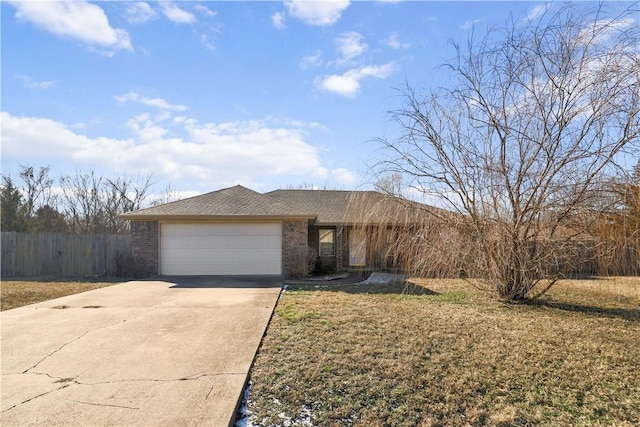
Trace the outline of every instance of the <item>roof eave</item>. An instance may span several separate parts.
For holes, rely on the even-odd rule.
[[[119,216],[119,219],[131,221],[158,221],[181,220],[239,220],[243,221],[252,220],[305,220],[314,219],[317,217],[310,215],[158,215],[132,214],[130,215],[124,214]]]
[[[382,221],[360,222],[356,221],[336,222],[315,222],[313,225],[317,227],[342,227],[346,226],[351,227],[357,227],[380,226],[398,226],[415,225],[419,225],[424,223],[424,221],[417,221]]]

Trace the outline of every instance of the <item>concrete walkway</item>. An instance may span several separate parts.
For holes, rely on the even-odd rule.
[[[282,277],[239,278],[202,277],[198,278],[167,278],[163,281],[135,281],[2,312],[0,316],[1,338],[0,426],[78,426],[197,426],[227,426],[233,421],[239,399],[252,362],[277,300],[282,283]]]

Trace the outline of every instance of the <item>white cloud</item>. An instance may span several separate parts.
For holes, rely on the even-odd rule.
[[[53,80],[42,81],[38,81],[29,76],[25,75],[18,75],[17,78],[27,87],[33,89],[49,89],[57,86],[58,82]]]
[[[412,45],[409,43],[404,43],[400,42],[399,37],[397,33],[391,33],[391,34],[381,42],[388,46],[395,50],[406,49],[407,49]]]
[[[14,116],[3,111],[0,115],[2,122],[1,132],[3,144],[2,145],[3,157],[16,160],[35,162],[39,160],[50,161],[66,158],[73,160],[74,156],[86,149],[106,144],[110,141],[121,146],[127,145],[127,141],[112,140],[107,138],[99,138],[92,140],[85,136],[74,133],[70,127],[58,122],[44,118]]]
[[[203,45],[207,50],[211,50],[211,51],[215,50],[215,45],[209,38],[205,33],[202,33],[200,37],[200,40]]]
[[[170,104],[165,100],[161,98],[151,98],[143,96],[135,92],[129,92],[129,93],[115,97],[118,102],[122,103],[133,102],[142,104],[148,106],[158,108],[163,110],[180,111],[186,111],[187,107],[183,105],[176,105]]]
[[[300,20],[309,25],[316,26],[329,26],[338,21],[344,11],[350,4],[350,0],[318,0],[314,1],[304,0],[285,0],[285,5],[288,11],[288,14]]]
[[[338,65],[348,64],[352,60],[363,54],[368,47],[366,43],[362,42],[363,38],[362,34],[354,31],[349,31],[342,34],[334,40],[336,47],[336,51],[339,53],[340,57],[337,61]]]
[[[213,11],[207,7],[203,5],[198,3],[194,7],[196,10],[210,17],[217,15],[217,11]]]
[[[196,19],[195,15],[189,12],[170,2],[162,2],[160,4],[162,13],[171,21],[175,23],[182,24],[189,24],[194,23]]]
[[[349,70],[341,75],[334,75],[324,76],[316,78],[315,83],[316,87],[322,90],[335,93],[347,97],[354,97],[360,91],[360,81],[365,78],[387,79],[396,69],[395,63],[390,62],[386,64],[378,66],[367,66]]]
[[[279,12],[275,13],[271,16],[271,17],[273,25],[278,29],[282,30],[286,28],[285,22],[284,21],[285,17],[283,13]]]
[[[582,29],[578,35],[578,38],[586,43],[593,42],[598,44],[605,42],[616,35],[618,33],[626,30],[638,24],[636,20],[630,17],[619,19],[604,19],[596,21]]]
[[[550,5],[551,4],[548,3],[544,4],[538,5],[530,9],[527,15],[526,19],[530,21],[536,20],[540,17],[549,9]]]
[[[201,123],[189,117],[160,123],[149,113],[137,115],[126,123],[130,135],[124,138],[90,137],[63,123],[44,118],[16,116],[3,111],[0,116],[3,125],[1,130],[3,157],[5,161],[17,164],[21,162],[64,164],[86,170],[107,171],[111,173],[153,172],[155,177],[169,180],[174,188],[185,190],[210,190],[240,183],[257,189],[271,178],[282,183],[283,178],[295,181],[325,173],[317,148],[306,141],[309,124],[297,128],[292,121],[275,122],[271,119],[217,123]],[[351,178],[347,170],[336,169],[331,175],[337,180],[348,183]]]
[[[322,55],[320,51],[317,51],[315,54],[306,56],[302,59],[299,65],[299,67],[303,69],[307,69],[312,67],[316,67],[322,65],[323,61],[322,60]]]
[[[127,5],[125,12],[125,17],[130,24],[137,24],[146,22],[153,19],[157,17],[157,13],[148,3],[144,2],[136,2]]]
[[[17,9],[16,17],[33,23],[37,26],[61,37],[79,40],[89,46],[96,48],[133,51],[129,35],[124,29],[112,28],[104,11],[97,5],[82,0],[72,1],[17,1],[11,0],[10,3]]]
[[[339,168],[331,170],[331,175],[335,182],[340,185],[348,188],[352,188],[356,185],[358,181],[358,177],[355,173],[344,168]]]
[[[195,143],[204,145],[216,152],[216,162],[220,165],[230,163],[244,169],[248,163],[268,174],[278,175],[297,173],[297,169],[306,169],[307,174],[320,165],[317,149],[304,141],[306,130],[298,128],[271,125],[265,120],[253,120],[244,122],[210,123],[201,125],[193,121],[186,124],[190,139]],[[311,162],[305,165],[301,162]],[[263,168],[268,164],[268,170]]]
[[[484,21],[484,19],[471,19],[464,22],[464,23],[459,25],[459,28],[462,30],[468,30],[475,26],[475,25]]]

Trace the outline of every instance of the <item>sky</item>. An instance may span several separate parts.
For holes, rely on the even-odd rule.
[[[455,54],[450,41],[465,43],[472,31],[482,31],[511,19],[532,19],[556,4],[535,2],[311,1],[189,1],[161,2],[1,1],[1,99],[2,173],[16,178],[21,165],[50,166],[53,177],[91,171],[106,177],[152,175],[156,188],[170,188],[184,197],[240,184],[261,192],[302,186],[341,189],[369,189],[375,180],[369,168],[384,155],[375,139],[397,137],[399,130],[387,113],[403,105],[398,89],[409,83],[414,89],[426,91],[444,77],[440,65]]]

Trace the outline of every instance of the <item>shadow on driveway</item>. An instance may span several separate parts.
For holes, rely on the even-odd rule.
[[[244,275],[242,276],[161,276],[154,278],[144,279],[150,281],[162,281],[174,284],[169,288],[176,288],[180,289],[185,288],[231,288],[235,289],[252,288],[279,288],[283,286],[285,278],[281,275]]]

